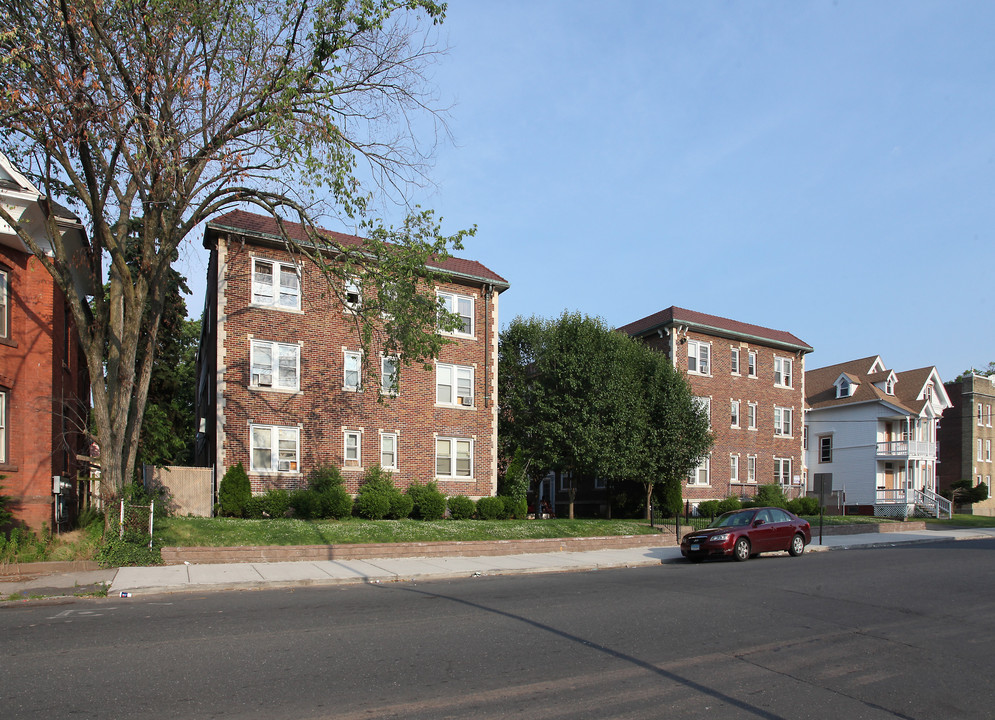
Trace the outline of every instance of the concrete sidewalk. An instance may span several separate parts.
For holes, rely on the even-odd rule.
[[[139,567],[62,573],[19,582],[0,582],[0,598],[93,594],[108,583],[108,596],[135,596],[177,592],[246,589],[467,578],[495,575],[581,571],[666,564],[680,559],[680,548],[662,546],[577,552],[557,552],[478,557],[421,557],[356,560],[210,564],[188,564],[152,567]],[[933,529],[903,532],[826,535],[820,546],[817,527],[806,553],[872,547],[884,547],[941,540],[968,540],[995,537],[992,529]]]

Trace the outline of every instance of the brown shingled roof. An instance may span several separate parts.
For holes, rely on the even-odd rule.
[[[919,414],[927,402],[917,397],[934,369],[930,367],[896,373],[895,395],[888,395],[874,384],[887,378],[891,370],[869,373],[881,356],[875,355],[805,372],[806,403],[812,409],[875,401],[882,401],[913,414]],[[854,394],[846,398],[837,398],[834,383],[843,374],[858,384]]]
[[[241,210],[234,210],[215,219],[208,224],[208,230],[226,230],[273,239],[281,239],[281,232],[276,220],[269,216],[261,215]],[[479,262],[450,256],[446,260],[429,265],[432,269],[494,283],[500,291],[509,287],[509,282]],[[348,246],[359,246],[363,241],[361,237],[318,228],[319,233],[333,242]],[[294,241],[305,243],[310,241],[306,232],[300,223],[284,221],[283,225],[289,238]],[[209,243],[205,232],[205,246]]]
[[[718,331],[737,336],[746,336],[759,340],[766,340],[795,348],[804,352],[811,352],[814,348],[790,333],[686,309],[674,305],[661,311],[618,328],[619,331],[635,336],[663,327],[682,324],[713,331]]]

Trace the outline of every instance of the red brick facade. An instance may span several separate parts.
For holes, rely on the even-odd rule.
[[[437,481],[442,493],[482,497],[496,492],[496,364],[498,320],[498,293],[509,286],[503,279],[475,263],[479,278],[455,273],[452,282],[434,288],[472,302],[472,327],[469,333],[453,334],[430,371],[417,364],[399,366],[398,395],[379,402],[376,389],[355,389],[346,367],[361,350],[351,312],[336,299],[319,270],[308,263],[300,266],[300,309],[253,303],[253,263],[293,265],[284,247],[250,231],[232,232],[232,224],[255,228],[267,219],[235,212],[217,221],[225,230],[209,228],[205,242],[211,250],[207,321],[214,329],[206,334],[200,360],[213,378],[211,403],[201,403],[206,450],[201,459],[218,467],[218,476],[240,461],[249,473],[253,491],[301,486],[312,469],[329,463],[341,469],[348,491],[357,492],[365,470],[378,463],[388,466],[393,458],[395,483],[402,488],[414,481]],[[281,390],[272,377],[253,373],[253,343],[257,353],[262,345],[298,358],[297,380]],[[437,379],[441,363],[443,374],[458,365],[463,388],[472,387],[465,404],[456,398],[456,380],[452,381],[452,402],[437,403]],[[439,440],[450,456],[447,476],[436,473]],[[264,469],[267,443],[276,445],[283,436],[285,445],[272,454],[274,468]],[[463,473],[467,441],[471,451],[469,476]]]
[[[813,349],[790,334],[677,308],[672,308],[619,328],[663,352],[686,374],[695,396],[707,400],[714,443],[707,467],[700,468],[684,487],[683,496],[691,502],[735,496],[752,496],[760,484],[782,483],[790,497],[804,495],[805,479],[803,444],[804,412],[804,356]],[[779,431],[775,433],[775,417],[779,420]]]

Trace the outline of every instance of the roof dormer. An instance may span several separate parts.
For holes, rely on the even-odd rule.
[[[874,385],[879,389],[883,391],[886,395],[893,396],[895,395],[895,385],[897,381],[897,374],[893,371],[888,371],[886,377],[879,381],[874,382]]]
[[[834,383],[836,390],[836,398],[839,399],[851,397],[856,391],[858,384],[854,378],[843,372]]]

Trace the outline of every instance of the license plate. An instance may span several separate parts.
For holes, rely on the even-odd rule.
[[[700,548],[700,544],[698,543],[692,543],[689,548],[693,551],[699,550]]]

